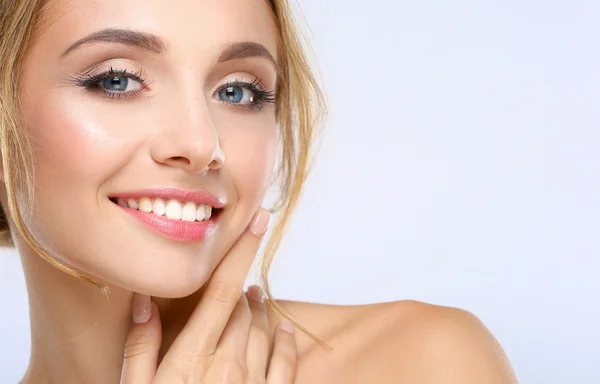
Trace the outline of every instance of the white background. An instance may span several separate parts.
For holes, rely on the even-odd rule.
[[[600,53],[600,3],[592,0],[416,1],[301,0],[301,6],[311,30],[310,35],[330,100],[331,112],[318,163],[293,224],[274,266],[271,282],[278,298],[343,304],[412,299],[465,308],[480,317],[502,343],[523,383],[563,384],[600,383],[600,312],[598,308],[600,260],[600,156],[597,150],[600,140]],[[29,349],[26,294],[16,254],[0,253],[0,322],[2,383],[16,382],[26,366]]]

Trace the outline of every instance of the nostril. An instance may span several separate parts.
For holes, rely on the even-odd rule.
[[[181,156],[174,156],[176,157],[172,157],[171,160],[179,162],[180,161],[184,162],[188,164],[190,164],[190,160],[188,158]]]

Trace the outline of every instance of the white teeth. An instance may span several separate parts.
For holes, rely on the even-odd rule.
[[[203,221],[205,218],[205,205],[201,204],[199,204],[197,209],[196,212],[196,220],[199,221]]]
[[[161,216],[165,215],[166,209],[165,204],[163,200],[159,198],[158,198],[154,200],[152,212],[157,215],[160,216]]]
[[[187,221],[190,222],[194,222],[196,219],[196,206],[193,202],[189,202],[184,205],[181,215],[181,220]]]
[[[181,220],[182,211],[182,207],[180,203],[177,201],[172,199],[167,202],[166,207],[166,217],[170,219],[177,220]]]
[[[181,220],[189,222],[209,220],[212,214],[212,207],[204,204],[196,204],[192,202],[182,203],[174,199],[166,201],[161,198],[156,198],[152,199],[148,197],[143,197],[138,199],[132,198],[125,199],[120,197],[116,201],[119,206],[127,207],[147,213],[152,213],[158,216],[165,216],[170,219],[175,220]]]
[[[129,208],[135,209],[137,209],[139,208],[138,203],[136,199],[131,198],[127,201]]]
[[[152,210],[153,206],[151,200],[148,198],[144,197],[139,200],[139,210],[143,212],[149,213],[153,211]]]

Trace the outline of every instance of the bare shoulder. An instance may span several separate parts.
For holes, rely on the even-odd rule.
[[[501,384],[516,384],[517,380],[506,356],[498,342],[482,322],[474,315],[461,309],[439,306],[413,301],[394,302],[359,306],[336,306],[288,302],[283,307],[294,314],[302,324],[308,322],[307,327],[332,347],[332,351],[320,347],[302,334],[298,336],[301,358],[298,383],[360,383],[371,382],[386,383],[409,382],[444,384],[449,383],[473,384],[478,383]]]
[[[374,343],[382,342],[373,347],[374,352],[369,358],[368,354],[362,357],[367,359],[388,357],[389,367],[387,371],[391,382],[392,377],[408,379],[412,382],[427,383],[463,383],[513,384],[517,382],[514,372],[501,346],[484,324],[474,315],[461,309],[438,306],[413,301],[389,303],[385,309],[395,321],[382,331],[378,339],[374,339]]]

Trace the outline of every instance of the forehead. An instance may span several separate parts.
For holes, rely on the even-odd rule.
[[[277,46],[276,27],[270,7],[270,0],[91,0],[46,0],[42,8],[34,38],[51,41],[53,45],[61,45],[67,48],[72,42],[97,31],[108,28],[123,28],[147,32],[159,36],[165,43],[170,53],[189,54],[200,51],[204,48],[217,47],[238,41],[252,41],[262,44],[275,56]]]

